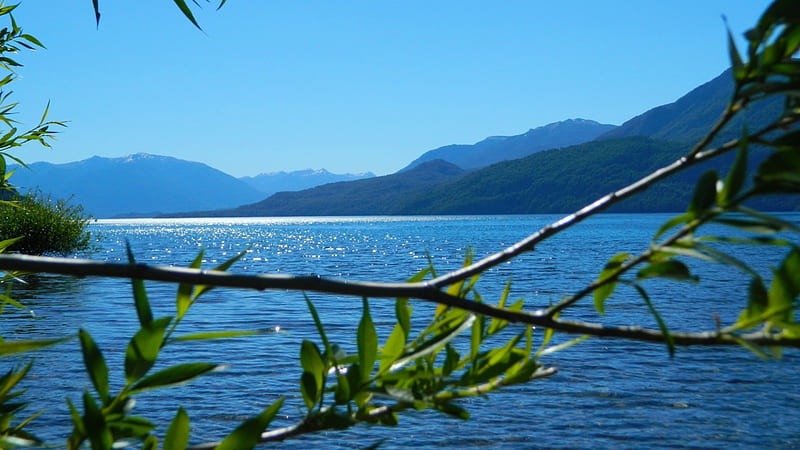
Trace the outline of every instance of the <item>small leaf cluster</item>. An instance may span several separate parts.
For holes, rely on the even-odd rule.
[[[4,2],[0,2],[0,17],[8,17],[10,24],[0,30],[0,69],[8,73],[0,79],[0,122],[8,129],[0,130],[0,190],[10,190],[9,178],[13,172],[7,172],[6,157],[24,166],[24,162],[8,152],[30,142],[37,143],[46,147],[50,147],[50,142],[55,136],[56,132],[53,128],[65,126],[64,122],[47,120],[49,108],[49,103],[37,124],[28,130],[20,131],[17,127],[17,123],[12,117],[19,103],[9,100],[13,92],[9,90],[10,84],[16,80],[16,69],[23,66],[10,56],[23,49],[32,50],[45,47],[36,37],[26,33],[18,26],[11,13],[18,5],[5,6]]]
[[[29,406],[29,403],[21,398],[25,391],[15,389],[28,373],[32,366],[33,362],[29,362],[22,367],[13,367],[0,377],[0,448],[10,448],[43,444],[40,439],[24,429],[33,419],[40,415],[41,411],[35,413],[15,424],[16,417]],[[11,355],[22,354],[63,342],[70,338],[52,339],[28,339],[9,341],[0,336],[0,359]],[[0,279],[0,285],[6,285],[6,294],[0,294],[0,317],[8,305],[33,314],[32,311],[9,295],[11,288],[10,280],[16,279],[21,273],[8,273]],[[0,253],[4,252],[20,238],[0,241]]]
[[[81,398],[82,414],[74,402],[68,399],[74,429],[67,441],[67,448],[78,449],[87,441],[93,448],[104,449],[131,444],[131,440],[139,441],[144,449],[159,449],[159,439],[153,434],[156,424],[146,419],[131,414],[135,403],[134,396],[143,392],[186,384],[197,377],[225,368],[221,365],[205,362],[196,362],[177,364],[152,372],[165,345],[179,342],[243,336],[257,334],[249,331],[226,331],[175,336],[176,328],[194,303],[204,294],[211,290],[212,286],[180,284],[176,298],[176,312],[174,316],[154,318],[143,280],[132,280],[133,299],[140,328],[130,339],[126,349],[124,363],[124,385],[116,394],[112,394],[109,379],[109,369],[101,349],[85,329],[78,332],[85,369],[95,393],[86,390]],[[249,448],[254,445],[263,430],[269,423],[280,405],[280,401],[260,415],[243,423],[222,442],[218,448]],[[162,444],[164,449],[185,449],[189,440],[189,415],[180,407],[168,429]],[[214,269],[226,270],[243,255],[240,254]],[[191,264],[191,268],[199,268],[203,257],[202,251]],[[129,247],[129,262],[136,264]]]
[[[461,419],[469,419],[469,413],[456,402],[460,399],[487,394],[502,387],[526,382],[555,372],[543,367],[537,358],[552,334],[548,334],[538,352],[533,351],[533,327],[527,326],[519,333],[503,333],[509,323],[501,319],[478,316],[463,310],[439,305],[427,326],[416,332],[412,326],[412,309],[407,298],[398,298],[395,302],[395,324],[381,346],[371,315],[368,299],[364,299],[356,337],[358,351],[356,355],[346,355],[337,344],[330,342],[312,302],[307,297],[307,304],[315,323],[322,343],[321,347],[307,339],[302,342],[300,354],[302,372],[300,388],[307,411],[305,419],[294,430],[294,434],[347,427],[362,423],[396,426],[399,421],[398,412],[409,409],[431,409]],[[460,282],[450,286],[447,293],[480,302],[482,297],[473,289],[480,276],[475,276],[468,282]],[[497,306],[519,312],[523,306],[522,299],[507,306],[510,287],[508,283]],[[408,281],[415,282],[434,272],[431,266]]]
[[[723,178],[714,170],[707,171],[699,179],[686,212],[666,222],[655,235],[649,249],[636,257],[627,253],[617,254],[608,261],[593,286],[595,309],[603,315],[606,303],[620,282],[634,287],[653,315],[666,339],[671,353],[675,350],[666,324],[658,314],[642,282],[653,277],[695,282],[699,281],[685,261],[691,258],[727,265],[751,278],[743,310],[736,322],[723,330],[720,325],[717,333],[732,337],[763,357],[765,352],[739,337],[739,333],[760,327],[763,335],[792,339],[800,338],[800,325],[793,319],[800,292],[800,242],[782,237],[788,233],[796,237],[800,227],[783,219],[747,207],[745,203],[755,198],[775,194],[797,196],[800,189],[800,131],[787,126],[800,120],[800,61],[796,57],[800,44],[800,22],[796,2],[789,0],[776,0],[764,13],[756,26],[745,34],[749,42],[746,61],[742,58],[729,32],[729,47],[735,87],[731,101],[717,130],[752,102],[778,95],[786,97],[784,111],[767,128],[753,132],[744,127],[739,139],[719,149],[696,148],[691,156],[722,153],[725,149],[737,149],[735,162]],[[769,282],[746,262],[713,245],[718,243],[741,245],[783,247],[789,249]],[[701,236],[698,232],[701,226],[712,223],[728,227],[733,230],[729,235]],[[771,151],[754,170],[749,167],[749,152],[755,144]],[[634,279],[623,279],[622,275],[635,267],[640,267]],[[733,231],[746,233],[746,237],[737,237]]]

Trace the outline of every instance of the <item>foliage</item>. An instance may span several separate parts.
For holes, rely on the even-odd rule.
[[[154,318],[144,284],[141,280],[133,280],[133,296],[140,328],[131,338],[126,349],[123,368],[125,384],[116,394],[112,394],[109,382],[109,369],[101,349],[88,332],[80,330],[78,334],[86,370],[95,393],[85,392],[82,397],[83,414],[72,401],[68,400],[74,426],[73,431],[67,442],[67,448],[78,449],[87,440],[93,448],[107,448],[130,439],[140,440],[145,448],[157,448],[158,439],[152,432],[156,425],[147,419],[130,414],[135,403],[132,398],[138,393],[184,384],[199,376],[221,369],[221,365],[203,362],[185,363],[163,368],[153,373],[160,351],[168,345],[187,341],[226,338],[250,335],[255,333],[234,331],[175,336],[178,326],[193,304],[204,294],[210,291],[212,287],[181,284],[177,291],[174,316]],[[257,429],[235,430],[227,440],[233,448],[247,448],[242,443],[255,440],[269,423],[280,405],[280,399],[259,417]],[[183,409],[179,409],[164,442],[164,448],[185,448],[188,437],[188,417]],[[240,255],[215,268],[219,270],[225,270],[238,259]],[[190,267],[198,268],[202,259],[202,252]],[[129,250],[130,264],[136,262]]]
[[[11,187],[8,181],[12,173],[7,172],[6,158],[10,158],[20,164],[25,165],[22,161],[9,152],[31,142],[38,143],[46,147],[50,146],[48,141],[53,139],[55,132],[52,128],[56,126],[64,126],[63,122],[47,121],[49,105],[44,111],[38,123],[32,128],[26,131],[21,131],[16,127],[17,123],[12,117],[18,104],[9,100],[12,92],[7,89],[16,78],[15,69],[22,65],[8,55],[23,49],[33,50],[44,47],[38,39],[23,32],[10,14],[18,5],[5,6],[4,2],[0,2],[0,17],[8,17],[11,25],[0,29],[0,69],[8,73],[0,81],[0,121],[7,129],[2,131],[0,139],[0,189],[8,191]]]
[[[24,195],[15,197],[15,201],[0,205],[0,239],[21,238],[10,246],[9,250],[32,255],[52,254],[63,255],[91,249],[91,235],[86,229],[89,219],[80,205],[72,205],[66,199],[55,200],[36,191]]]
[[[730,40],[734,92],[719,121],[693,148],[644,177],[599,199],[498,253],[474,262],[469,252],[462,269],[439,275],[431,266],[404,284],[330,280],[322,278],[279,275],[244,276],[225,273],[236,257],[212,271],[201,271],[202,252],[187,269],[157,268],[136,264],[130,251],[127,265],[0,255],[0,269],[131,278],[139,329],[129,340],[123,364],[124,386],[114,393],[109,382],[109,369],[99,345],[83,330],[78,332],[85,368],[94,392],[84,392],[80,404],[69,402],[74,427],[67,446],[74,449],[86,443],[102,449],[137,441],[145,448],[158,448],[153,422],[131,414],[135,394],[181,384],[222,367],[201,361],[154,370],[161,349],[184,341],[251,334],[231,331],[177,337],[176,330],[192,305],[213,286],[314,291],[361,296],[363,307],[356,335],[357,354],[346,355],[331,341],[313,303],[307,299],[307,306],[320,339],[302,341],[299,351],[298,389],[306,412],[301,423],[265,432],[284,402],[278,398],[258,415],[243,422],[222,441],[196,445],[191,448],[251,448],[261,442],[280,440],[307,433],[346,428],[362,423],[396,425],[404,409],[432,409],[464,420],[470,416],[457,400],[552,374],[539,361],[540,356],[568,347],[591,335],[664,343],[671,354],[681,345],[740,345],[766,358],[782,346],[800,348],[800,327],[794,315],[800,293],[800,243],[798,226],[746,206],[747,201],[785,194],[796,200],[800,190],[800,134],[794,125],[800,121],[800,61],[794,57],[800,47],[800,21],[794,0],[776,0],[747,35],[749,45],[743,58]],[[597,280],[576,293],[541,309],[525,308],[522,300],[508,304],[508,287],[495,305],[485,302],[476,289],[481,273],[533,249],[542,241],[661,182],[667,178],[728,154],[734,157],[699,176],[685,212],[665,223],[642,252],[617,254],[599,271]],[[714,262],[750,277],[750,289],[741,296],[742,312],[735,321],[704,332],[677,332],[658,314],[659,299],[647,290],[652,279],[700,282],[690,268],[694,258]],[[561,314],[590,297],[598,314],[614,313],[614,294],[623,287],[635,291],[653,317],[656,329],[563,320]],[[717,145],[718,136],[749,104],[778,96],[786,97],[782,115],[752,131],[744,126],[736,140]],[[725,251],[727,245],[766,246],[785,250],[783,261],[771,274],[761,273]],[[142,279],[178,282],[174,316],[155,318]],[[368,298],[395,298],[395,324],[383,340],[373,322]],[[185,448],[190,439],[190,414],[179,406],[163,440],[163,448]],[[438,304],[426,326],[420,328],[412,320],[412,298]],[[2,431],[19,439],[5,444],[19,444],[28,437],[10,426],[10,413],[20,410],[0,396],[5,413]],[[10,371],[0,382],[0,394],[11,389],[27,371],[27,366]],[[559,346],[547,347],[557,331],[580,336]],[[4,342],[0,349],[24,350],[27,345],[47,345],[52,343]],[[767,149],[767,154],[756,163],[749,157],[756,145]],[[182,12],[197,26],[186,3],[175,0]],[[509,322],[527,325],[518,333],[506,328]],[[721,225],[725,233],[707,233],[710,224]]]

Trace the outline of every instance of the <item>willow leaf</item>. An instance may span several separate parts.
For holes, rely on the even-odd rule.
[[[189,444],[190,432],[190,420],[188,415],[182,407],[179,408],[167,431],[166,435],[164,439],[163,450],[185,450]]]
[[[184,384],[202,375],[219,369],[223,367],[215,364],[199,362],[201,363],[188,363],[176,365],[162,370],[142,379],[131,388],[131,393],[139,392],[162,387],[175,386]]]
[[[635,283],[631,283],[639,293],[656,321],[662,333],[668,348],[670,356],[674,356],[675,350],[675,345],[674,340],[669,331],[668,327],[659,314],[652,303],[649,296],[641,286]]]
[[[280,408],[283,402],[283,398],[281,398],[267,408],[259,415],[244,422],[240,425],[217,446],[215,450],[239,450],[252,449],[259,443],[261,435],[273,420]]]
[[[359,364],[362,372],[360,377],[365,380],[369,379],[373,369],[377,353],[377,336],[374,324],[371,318],[369,304],[367,298],[362,298],[363,310],[362,317],[359,323],[357,334],[357,343],[359,358]]]
[[[85,367],[95,389],[103,403],[107,402],[109,398],[109,392],[108,369],[104,358],[101,351],[92,338],[86,330],[80,329],[79,335]]]

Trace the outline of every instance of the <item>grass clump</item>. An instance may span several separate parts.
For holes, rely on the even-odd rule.
[[[73,205],[67,200],[60,199],[56,200],[37,191],[32,191],[24,195],[15,195],[11,201],[0,203],[0,241],[14,238],[23,237],[10,247],[8,251],[34,255],[65,255],[90,249],[91,245],[91,235],[86,229],[91,217],[86,213],[81,205]]]

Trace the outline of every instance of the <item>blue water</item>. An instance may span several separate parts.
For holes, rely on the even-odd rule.
[[[466,423],[427,411],[402,415],[400,428],[360,427],[292,440],[284,445],[353,448],[385,439],[383,447],[632,448],[648,447],[769,448],[800,447],[800,352],[787,350],[780,361],[762,361],[741,348],[683,348],[671,359],[664,346],[614,340],[593,339],[546,357],[543,362],[560,370],[555,376],[463,403],[473,416]],[[405,217],[99,221],[90,225],[98,240],[93,259],[124,262],[126,240],[141,263],[187,266],[202,247],[205,251],[205,267],[212,267],[246,249],[247,254],[232,270],[242,273],[281,273],[363,280],[403,281],[433,261],[439,273],[458,268],[469,245],[479,257],[498,251],[554,220],[556,215],[483,217]],[[191,414],[193,441],[218,440],[249,415],[256,414],[280,396],[288,396],[275,426],[292,424],[302,417],[299,394],[299,341],[318,338],[300,292],[218,289],[206,295],[192,310],[180,328],[184,333],[229,329],[283,330],[261,336],[168,346],[159,364],[205,360],[230,366],[188,385],[138,397],[135,413],[166,423],[180,404]],[[536,251],[489,271],[476,287],[486,301],[496,302],[508,278],[513,280],[512,299],[523,297],[531,308],[545,307],[592,281],[608,258],[619,251],[640,252],[666,215],[602,215],[538,246]],[[14,294],[36,312],[36,319],[8,310],[0,322],[0,334],[11,339],[70,335],[85,327],[98,342],[112,370],[112,385],[119,387],[126,343],[137,327],[128,281],[43,275],[32,278]],[[656,306],[674,330],[690,331],[714,328],[714,315],[727,324],[736,319],[743,302],[744,276],[707,264],[697,266],[700,286],[663,282],[649,285]],[[25,398],[48,410],[28,428],[59,447],[70,429],[63,393],[79,404],[82,392],[91,386],[83,370],[77,339],[37,353]],[[362,299],[311,294],[331,339],[352,350]],[[655,325],[639,298],[623,290],[607,302],[607,317],[599,317],[588,298],[563,316],[614,324]],[[157,316],[173,314],[176,285],[148,282],[148,293]],[[376,298],[370,304],[383,341],[393,321],[394,301]],[[782,256],[761,248],[739,251],[740,258],[765,271]],[[422,315],[432,307],[416,302],[415,314]]]

